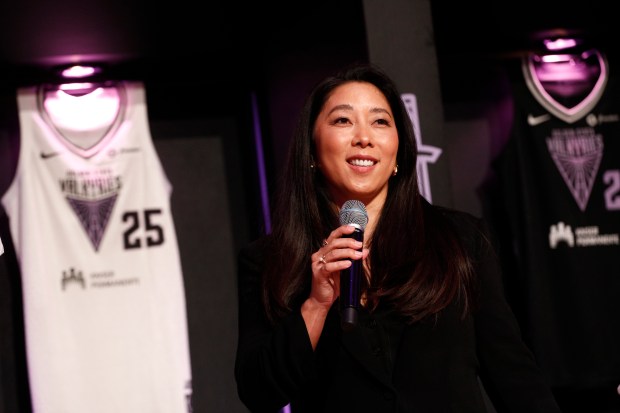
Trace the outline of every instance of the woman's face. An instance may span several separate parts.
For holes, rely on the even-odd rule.
[[[391,109],[386,99],[379,89],[370,83],[360,82],[349,82],[334,89],[319,113],[314,126],[314,134],[317,166],[325,177],[333,201],[339,205],[350,199],[357,199],[367,204],[376,199],[384,201],[387,195],[388,181],[394,171],[398,146],[398,136]]]

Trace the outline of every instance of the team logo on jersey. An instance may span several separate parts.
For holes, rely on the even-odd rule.
[[[570,225],[566,225],[565,223],[560,221],[555,225],[551,225],[548,237],[549,239],[549,246],[553,249],[557,249],[560,243],[564,243],[569,247],[588,247],[599,246],[620,245],[620,234],[616,233],[601,234],[598,226],[590,226],[578,227],[573,230]]]
[[[48,159],[52,158],[61,154],[62,153],[57,151],[51,152],[45,152],[41,151],[40,154],[41,159]]]
[[[545,122],[552,118],[549,114],[543,114],[538,116],[532,115],[534,114],[529,114],[527,118],[527,121],[530,126],[536,126]]]
[[[70,171],[67,178],[60,182],[61,189],[96,251],[98,250],[121,187],[121,177],[113,175],[112,171],[104,170],[96,171]]]
[[[98,251],[102,239],[114,205],[117,198],[117,193],[109,197],[96,200],[85,200],[67,197],[67,200],[80,221],[96,251]]]
[[[591,113],[586,116],[586,122],[588,125],[593,127],[599,125],[606,123],[615,123],[620,121],[620,115],[616,114],[597,114]]]
[[[560,222],[556,225],[552,225],[550,228],[549,235],[548,234],[550,248],[555,249],[558,245],[561,241],[565,243],[570,247],[574,247],[574,235],[572,231],[571,226],[567,225],[566,226],[564,222]]]
[[[71,267],[68,271],[62,271],[62,276],[61,285],[63,292],[68,284],[76,284],[80,285],[84,290],[85,286],[85,281],[82,272]]]
[[[602,136],[589,127],[577,128],[554,129],[551,136],[546,139],[547,147],[549,152],[572,195],[581,210],[585,211],[603,154],[604,144]]]

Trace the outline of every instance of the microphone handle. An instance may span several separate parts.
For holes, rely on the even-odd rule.
[[[360,307],[361,289],[361,282],[363,274],[363,264],[362,260],[352,260],[352,265],[348,268],[341,271],[340,278],[340,300],[341,326],[343,330],[349,330],[358,324],[358,312]],[[364,234],[361,229],[356,228],[352,234],[346,235],[344,237],[354,238],[358,241],[363,241]]]

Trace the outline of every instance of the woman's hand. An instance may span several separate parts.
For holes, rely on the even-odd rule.
[[[353,265],[351,260],[365,259],[369,252],[368,249],[363,249],[363,243],[352,238],[342,236],[354,233],[355,227],[348,225],[342,225],[331,232],[328,238],[324,240],[322,247],[311,255],[312,275],[312,282],[310,295],[302,306],[302,312],[309,334],[314,349],[323,327],[325,319],[330,308],[339,295],[340,277],[340,271]]]

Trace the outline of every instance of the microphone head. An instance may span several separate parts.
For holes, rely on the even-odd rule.
[[[368,215],[365,206],[361,201],[357,200],[348,200],[341,206],[339,218],[341,225],[353,225],[360,228],[364,232],[366,225],[368,221]]]

